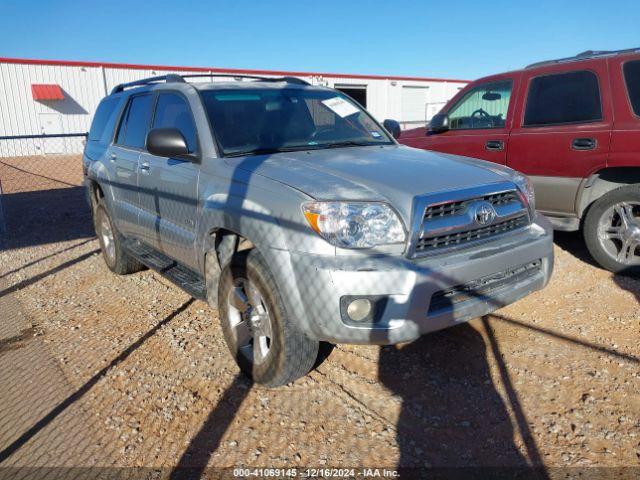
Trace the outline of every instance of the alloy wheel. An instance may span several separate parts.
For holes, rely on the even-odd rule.
[[[230,291],[227,299],[228,305],[228,321],[235,339],[238,352],[244,356],[253,363],[259,364],[265,361],[270,351],[273,335],[273,331],[271,315],[267,307],[264,296],[255,283],[245,278],[240,278],[235,281],[234,288]]]
[[[100,234],[104,251],[108,259],[113,262],[115,258],[115,244],[113,231],[109,217],[104,213],[101,215],[100,230]]]
[[[598,225],[598,239],[603,250],[613,259],[621,264],[630,265],[640,264],[640,203],[628,202],[622,202],[614,205],[607,209],[600,218]]]

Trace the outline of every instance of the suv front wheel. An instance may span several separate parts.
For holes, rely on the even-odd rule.
[[[264,260],[256,249],[238,252],[222,270],[218,293],[219,314],[224,335],[228,347],[242,371],[257,383],[271,387],[283,385],[307,374],[313,366],[318,354],[319,342],[310,339],[297,329],[286,313],[279,289]]]
[[[636,275],[640,274],[640,186],[634,185],[616,189],[605,194],[592,205],[587,214],[584,225],[584,232],[585,242],[592,256],[601,266],[615,273],[620,273]]]

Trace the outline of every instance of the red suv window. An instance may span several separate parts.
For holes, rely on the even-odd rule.
[[[628,94],[633,110],[636,115],[640,116],[640,61],[632,61],[624,64],[623,68]]]
[[[601,120],[602,114],[600,95],[598,80],[595,74],[589,71],[575,71],[567,73],[548,75],[534,78],[531,82],[528,95],[524,121],[523,126],[536,126],[591,122]]]
[[[473,129],[504,128],[513,86],[513,82],[509,80],[480,84],[468,91],[458,103],[449,110],[450,130]]]

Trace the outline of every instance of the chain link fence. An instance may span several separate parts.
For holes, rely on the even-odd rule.
[[[89,209],[84,197],[82,165],[82,151],[86,137],[85,133],[72,134],[0,136],[0,240],[3,248],[17,248],[32,245],[73,239],[92,235],[92,230]],[[41,228],[45,226],[55,225],[55,228]]]
[[[364,465],[401,468],[405,478],[468,476],[555,478],[569,473],[593,478],[609,476],[627,478],[624,470],[548,472],[545,466],[584,459],[596,465],[616,456],[609,466],[632,465],[634,423],[617,421],[612,428],[610,411],[629,419],[637,418],[632,398],[638,359],[622,349],[632,352],[632,342],[603,336],[604,343],[624,345],[616,350],[556,331],[563,327],[570,332],[574,323],[572,304],[562,304],[552,316],[539,305],[556,304],[539,296],[501,313],[423,337],[400,347],[337,347],[328,358],[319,357],[317,370],[290,386],[275,390],[254,386],[238,373],[224,343],[217,311],[191,299],[150,272],[124,276],[109,275],[94,241],[80,240],[93,235],[90,213],[82,187],[81,136],[30,136],[0,140],[1,204],[10,248],[33,247],[10,252],[10,262],[0,262],[0,310],[6,319],[0,326],[0,384],[3,388],[0,430],[0,478],[113,478],[122,472],[121,478],[230,478],[234,471],[211,469],[233,466],[284,467],[288,466],[337,467]],[[606,409],[591,401],[579,401],[573,414],[550,412],[546,405],[572,400],[580,387],[596,396],[613,398]],[[283,280],[279,287],[295,291],[297,283],[320,282],[321,270],[309,259],[302,258],[299,273]],[[297,310],[326,311],[335,299],[319,288],[317,295],[297,299]],[[268,238],[277,227],[273,217],[246,210],[243,215],[258,220],[256,238]],[[578,378],[580,372],[595,371],[604,363],[615,363],[618,382],[610,389],[608,376]],[[581,436],[589,448],[559,440],[556,422]],[[239,207],[249,192],[241,187],[221,209]],[[609,322],[631,324],[635,310],[618,310]],[[586,329],[602,329],[603,317],[585,316]],[[268,266],[274,271],[287,272],[284,255]],[[558,283],[581,284],[581,278],[573,271]],[[390,272],[381,271],[363,282],[377,282]],[[616,435],[602,448],[605,428]],[[488,302],[498,302],[485,294],[468,291]],[[558,378],[577,378],[575,383],[558,383]],[[542,374],[552,368],[559,373],[549,377]],[[579,421],[589,417],[589,428]],[[52,147],[65,151],[47,153]]]

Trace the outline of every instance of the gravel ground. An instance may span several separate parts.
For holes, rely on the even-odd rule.
[[[3,373],[0,397],[0,459],[4,465],[193,467],[278,466],[346,467],[449,466],[640,467],[640,349],[640,280],[614,276],[591,265],[578,235],[560,234],[556,241],[556,269],[550,286],[490,316],[425,337],[413,343],[390,347],[341,345],[326,352],[328,356],[310,375],[289,386],[270,390],[251,385],[239,373],[224,344],[215,308],[193,300],[150,270],[119,278],[108,271],[84,222],[57,241],[18,241],[0,254],[0,369]]]

